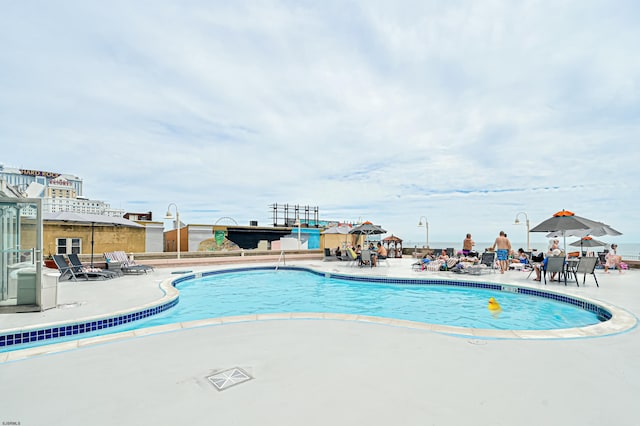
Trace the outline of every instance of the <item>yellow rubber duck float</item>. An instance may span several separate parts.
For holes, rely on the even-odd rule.
[[[489,300],[488,305],[488,309],[493,312],[496,312],[501,310],[501,306],[500,305],[495,299],[496,298],[491,297]]]

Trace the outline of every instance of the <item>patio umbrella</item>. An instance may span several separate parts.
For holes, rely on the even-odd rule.
[[[609,225],[599,222],[599,225],[585,230],[575,230],[567,232],[567,236],[585,237],[586,236],[617,236],[622,235],[622,233],[610,227]]]
[[[590,236],[585,236],[587,237],[583,237],[579,240],[573,242],[568,245],[576,247],[579,246],[580,248],[581,253],[583,248],[584,247],[598,247],[605,246],[608,244],[607,243],[594,239]]]
[[[564,251],[566,254],[566,237],[571,232],[584,232],[587,230],[598,228],[605,224],[575,215],[573,212],[563,210],[556,213],[550,218],[539,224],[530,230],[530,232],[549,232],[557,236],[562,236],[564,241]]]
[[[341,234],[345,235],[345,246],[346,246],[348,242],[348,237],[347,239],[350,229],[351,231],[351,225],[345,224],[340,224],[326,229],[321,233],[324,234]]]
[[[372,235],[383,234],[388,232],[379,226],[375,225],[368,221],[366,221],[360,225],[356,226],[349,231],[350,234],[363,235],[367,236]]]
[[[330,228],[325,229],[322,233],[323,234],[348,234],[351,229],[351,227],[350,226],[342,225],[338,225]]]

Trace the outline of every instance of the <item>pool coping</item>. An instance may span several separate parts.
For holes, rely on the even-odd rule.
[[[389,318],[352,314],[307,312],[301,313],[250,314],[246,315],[203,319],[157,326],[98,336],[87,337],[65,342],[0,352],[0,363],[40,355],[53,353],[118,340],[163,333],[177,330],[254,321],[277,320],[331,320],[352,321],[422,330],[466,338],[540,340],[590,338],[610,336],[630,331],[637,326],[636,316],[627,311],[603,301],[556,292],[552,290],[534,288],[520,284],[503,284],[494,282],[466,281],[463,277],[447,278],[442,277],[417,279],[397,277],[367,276],[321,271],[309,267],[297,266],[285,266],[280,269],[305,271],[319,275],[362,282],[393,283],[409,285],[451,285],[455,283],[462,287],[482,287],[485,283],[495,290],[513,292],[518,289],[553,295],[595,305],[606,310],[612,316],[606,321],[583,327],[548,330],[505,330],[470,328],[427,323]],[[164,294],[160,299],[137,307],[71,321],[61,321],[3,330],[0,338],[12,334],[41,332],[41,330],[71,326],[131,316],[137,313],[160,309],[158,313],[175,305],[179,299],[179,292],[174,286],[183,281],[222,273],[274,268],[263,266],[241,266],[216,270],[202,271],[164,279],[159,285]],[[464,282],[471,285],[459,285]]]

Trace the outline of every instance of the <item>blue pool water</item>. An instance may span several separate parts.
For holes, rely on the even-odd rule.
[[[471,288],[427,285],[410,285],[362,282],[330,278],[303,271],[280,270],[259,270],[246,272],[220,274],[186,281],[176,285],[180,292],[180,301],[177,306],[159,315],[129,325],[128,329],[146,327],[200,319],[262,313],[311,312],[353,314],[393,318],[429,323],[474,328],[528,330],[543,330],[587,326],[601,321],[596,314],[571,305],[543,298],[505,292]],[[497,315],[487,309],[489,297],[494,297],[500,304],[503,310]]]
[[[222,273],[182,281],[175,286],[180,290],[179,304],[159,314],[125,324],[79,335],[61,337],[46,341],[26,343],[7,348],[0,348],[0,352],[143,328],[202,319],[243,315],[294,312],[300,313],[311,312],[365,315],[460,327],[503,330],[545,330],[581,327],[599,323],[601,319],[596,313],[554,300],[504,291],[455,286],[406,284],[339,279],[300,270],[257,269]],[[492,296],[500,303],[502,310],[497,313],[488,310],[488,301]]]

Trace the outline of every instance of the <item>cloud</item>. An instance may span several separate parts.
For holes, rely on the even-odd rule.
[[[416,226],[419,216],[427,215],[432,226],[432,239],[455,240],[471,231],[476,241],[491,240],[500,229],[510,227],[517,212],[526,211],[534,225],[563,207],[610,224],[625,233],[619,240],[640,241],[634,219],[640,193],[637,176],[640,60],[634,53],[640,30],[635,23],[640,8],[632,1],[617,2],[615,9],[602,2],[449,2],[321,2],[260,1],[222,4],[207,2],[64,2],[36,7],[22,2],[7,4],[0,19],[0,37],[5,41],[0,56],[0,138],[15,149],[3,151],[3,164],[75,174],[85,179],[85,195],[131,211],[151,211],[161,219],[169,202],[177,203],[185,223],[213,223],[218,217],[231,217],[241,224],[254,220],[270,224],[270,203],[319,206],[322,219],[348,220],[369,219],[408,241],[421,241],[424,229]]]

